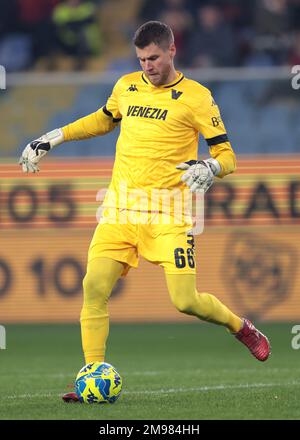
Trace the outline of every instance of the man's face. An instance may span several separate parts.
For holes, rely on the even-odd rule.
[[[152,84],[156,86],[167,84],[169,81],[170,72],[174,69],[173,64],[173,60],[176,52],[175,45],[171,44],[169,48],[164,49],[160,47],[153,43],[141,49],[136,46],[136,53],[139,60],[142,68],[145,74]]]

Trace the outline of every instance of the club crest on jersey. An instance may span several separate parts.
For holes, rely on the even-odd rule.
[[[177,91],[174,89],[171,90],[172,94],[172,99],[176,100],[181,96],[183,92],[179,91]]]
[[[135,84],[131,84],[129,88],[128,87],[127,91],[138,91],[138,90]]]
[[[129,105],[128,108],[127,112],[127,116],[134,117],[140,117],[152,119],[162,120],[166,120],[167,115],[169,110],[157,108],[153,108],[148,106],[137,106]]]

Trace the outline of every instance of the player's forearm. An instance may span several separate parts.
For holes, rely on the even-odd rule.
[[[229,142],[228,142],[223,143],[223,144],[210,147],[210,154],[212,158],[216,159],[219,163],[221,167],[221,171],[220,172],[217,176],[223,178],[221,177],[227,176],[226,175],[234,172],[236,168],[236,157],[234,152]]]
[[[65,141],[79,140],[86,139],[97,136],[103,135],[113,130],[116,126],[116,122],[111,117],[107,116],[101,108],[98,111],[86,116],[71,123],[63,127],[62,129]]]

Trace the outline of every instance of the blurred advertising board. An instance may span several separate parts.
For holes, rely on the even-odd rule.
[[[99,204],[96,199],[99,189],[107,187],[110,179],[113,162],[112,158],[68,159],[44,160],[41,172],[36,175],[23,175],[16,164],[8,161],[0,165],[0,322],[78,322],[82,300],[82,277],[84,276],[88,246],[97,223],[96,214]],[[300,319],[300,274],[299,267],[300,233],[300,155],[286,156],[243,156],[239,158],[237,173],[217,181],[205,197],[205,223],[203,233],[196,237],[197,291],[212,293],[239,315],[261,320],[287,321]],[[113,291],[109,306],[112,322],[189,321],[193,318],[178,313],[169,298],[162,269],[147,262],[141,258],[138,269],[131,269],[128,275],[120,280]]]

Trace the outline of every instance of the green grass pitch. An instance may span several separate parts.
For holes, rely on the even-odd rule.
[[[258,327],[271,338],[272,354],[267,362],[261,363],[253,358],[245,347],[228,334],[222,327],[207,324],[201,325],[195,321],[190,324],[161,324],[111,325],[106,361],[114,365],[123,377],[123,391],[119,400],[113,405],[65,404],[61,398],[61,394],[71,390],[66,386],[73,383],[75,375],[84,364],[82,356],[79,325],[6,325],[7,349],[0,351],[0,419],[18,419],[115,420],[164,420],[241,419],[300,419],[300,406],[299,351],[291,348],[291,324],[265,324]]]

